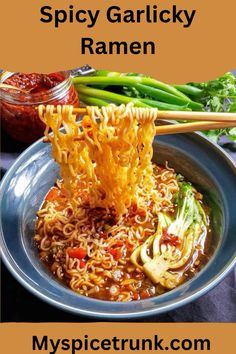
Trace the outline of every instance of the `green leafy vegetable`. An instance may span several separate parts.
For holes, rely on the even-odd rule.
[[[145,242],[134,250],[131,256],[131,262],[137,267],[141,268],[151,280],[154,283],[159,283],[163,286],[170,289],[176,287],[181,280],[181,275],[177,270],[185,265],[194,252],[195,248],[199,242],[201,236],[206,228],[208,223],[206,215],[201,205],[193,193],[192,185],[182,180],[179,184],[179,190],[175,198],[177,211],[175,219],[163,213],[158,213],[158,224],[156,233],[148,237]],[[165,243],[166,238],[170,241]],[[178,241],[178,246],[174,243]],[[171,240],[174,240],[172,244]]]
[[[204,83],[191,83],[188,85],[199,89],[202,91],[200,96],[197,98],[195,98],[196,101],[202,103],[207,111],[214,112],[236,112],[236,77],[232,72],[227,72],[222,76],[214,80]],[[224,135],[236,142],[236,128],[229,128],[227,129],[218,129],[204,132],[207,136],[216,142],[219,140],[220,136]]]
[[[190,85],[202,90],[199,101],[201,101],[204,105],[206,110],[217,112],[225,112],[227,111],[236,112],[236,77],[231,73],[229,72],[214,80],[204,83],[191,83]]]
[[[191,83],[183,85],[170,85],[154,79],[146,75],[134,73],[123,73],[104,70],[98,70],[90,76],[81,77],[81,76],[72,79],[83,103],[90,105],[104,106],[110,103],[119,104],[133,102],[136,107],[155,107],[162,110],[187,111],[185,110],[220,112],[236,112],[236,78],[232,73],[228,72],[216,79],[202,83]],[[215,142],[219,142],[219,138],[223,135],[236,142],[236,128],[230,128],[226,129],[218,129],[202,132]],[[185,123],[185,121],[180,121],[180,123]]]

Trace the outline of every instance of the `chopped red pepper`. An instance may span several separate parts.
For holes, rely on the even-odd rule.
[[[115,245],[118,246],[123,246],[124,242],[125,241],[120,240],[117,240]]]
[[[68,250],[68,255],[73,258],[76,258],[81,260],[86,257],[87,253],[85,249],[81,247],[77,248],[73,248]]]
[[[82,259],[81,261],[80,259],[80,268],[84,268],[86,264],[86,261]]]
[[[148,290],[143,290],[140,295],[141,299],[146,299],[150,297],[151,296]]]
[[[137,293],[133,293],[133,300],[139,300],[139,294]]]
[[[52,201],[56,199],[60,194],[60,190],[58,188],[54,187],[53,188],[52,187],[46,196],[45,200],[48,201]]]
[[[145,218],[146,214],[146,211],[142,209],[138,209],[137,212],[137,216],[138,214],[141,218]]]
[[[131,205],[129,209],[129,213],[132,214],[136,213],[137,209],[137,204],[135,203],[131,203]]]
[[[91,138],[93,138],[93,134],[92,130],[89,130],[87,133],[87,135]]]
[[[99,234],[100,237],[104,239],[107,239],[108,236],[106,232],[102,231],[100,231]]]
[[[134,245],[129,243],[129,241],[130,240],[126,239],[126,247],[128,250],[132,250],[134,247]]]
[[[138,209],[138,207],[136,203],[131,203],[131,205],[129,209],[129,216],[132,217],[136,215],[141,216],[139,217],[144,218],[146,215],[146,211],[142,209]]]
[[[121,258],[122,258],[122,253],[120,248],[116,248],[112,249],[109,249],[108,252],[113,255],[114,259],[117,260]]]

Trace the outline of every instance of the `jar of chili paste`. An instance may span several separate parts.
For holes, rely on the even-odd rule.
[[[0,78],[0,82],[9,85],[16,87],[22,90],[22,91],[9,88],[0,88],[0,114],[2,127],[12,138],[25,143],[30,143],[43,136],[45,126],[39,118],[37,108],[39,104],[45,104],[59,105],[67,104],[72,105],[75,107],[79,105],[77,93],[72,83],[72,80],[69,72],[65,71],[66,72],[60,72],[48,74],[39,74],[35,73],[31,74],[4,72]]]

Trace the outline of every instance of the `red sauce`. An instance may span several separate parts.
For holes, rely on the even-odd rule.
[[[54,87],[60,83],[65,79],[63,75],[61,73],[43,74],[34,73],[30,74],[19,73],[13,75],[5,81],[5,83],[22,89],[29,90],[30,90],[30,93],[37,93],[44,92]]]
[[[179,237],[175,235],[171,234],[168,234],[166,229],[165,231],[164,229],[161,239],[161,244],[168,244],[172,245],[176,247],[180,246],[181,243]]]
[[[32,74],[16,73],[4,81],[4,83],[17,87],[30,92],[26,94],[15,90],[5,90],[6,94],[9,94],[11,99],[4,98],[4,90],[3,92],[0,106],[1,118],[1,122],[4,129],[10,136],[19,141],[30,143],[43,136],[43,132],[45,127],[38,116],[37,107],[40,103],[47,105],[48,104],[70,104],[74,106],[78,106],[78,95],[73,85],[69,84],[62,88],[57,86],[67,80],[68,76],[62,72],[46,74],[30,73]]]

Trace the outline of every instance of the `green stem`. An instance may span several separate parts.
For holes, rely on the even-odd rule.
[[[106,70],[98,70],[95,72],[95,76],[100,77],[98,76],[103,77],[118,77],[123,76],[123,74],[119,72],[115,72]]]
[[[114,76],[115,77],[106,76],[102,77],[90,76],[79,77],[81,76],[73,78],[73,83],[76,85],[80,84],[87,85],[98,85],[96,84],[105,85],[112,85],[129,86],[133,86],[138,83],[157,88],[164,91],[168,92],[178,97],[185,99],[185,102],[189,102],[190,100],[188,97],[174,87],[170,85],[164,83],[151,78],[144,77],[138,76],[120,76],[118,77]]]
[[[182,105],[182,106],[170,104],[158,101],[156,101],[148,99],[139,99],[143,102],[148,105],[152,107],[155,107],[159,109],[159,110],[168,111],[189,111],[192,110],[188,108],[188,104],[186,105]]]
[[[181,106],[186,105],[186,100],[182,98],[178,97],[164,91],[148,86],[140,84],[136,84],[134,87],[140,92],[145,94],[149,96],[158,101],[161,101],[170,104],[179,105]],[[192,110],[201,111],[203,110],[203,106],[202,104],[191,101],[188,102],[188,107],[192,109]]]
[[[83,93],[82,94],[108,101],[112,103],[123,104],[129,104],[127,103],[133,102],[135,106],[140,107],[149,107],[147,104],[138,99],[133,98],[118,94],[113,93],[108,91],[102,90],[97,89],[81,85],[75,85],[76,88],[79,94]]]
[[[201,97],[203,91],[200,89],[196,87],[189,85],[173,85],[176,89],[187,95],[190,95],[196,97]]]
[[[236,96],[227,95],[223,95],[219,94],[218,97],[226,99],[236,99]]]
[[[80,101],[82,101],[85,105],[94,106],[102,107],[103,106],[107,106],[109,103],[107,101],[97,98],[85,95],[81,93],[80,93],[79,97]]]

